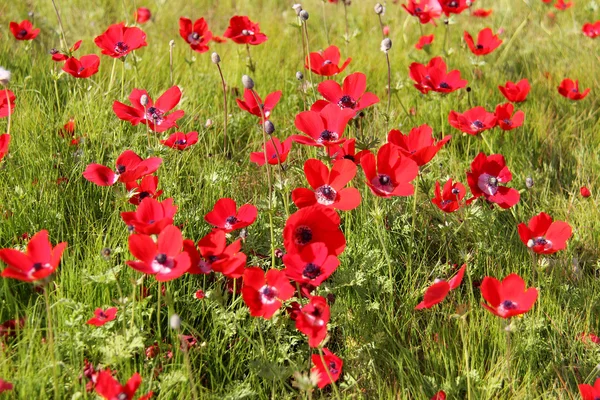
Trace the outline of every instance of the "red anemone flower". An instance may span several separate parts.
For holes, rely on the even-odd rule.
[[[13,115],[15,108],[15,103],[16,97],[13,92],[7,89],[0,89],[0,118],[6,117],[10,114]]]
[[[459,209],[466,194],[466,190],[463,184],[459,182],[453,182],[452,177],[444,184],[443,191],[440,190],[440,185],[439,181],[436,181],[435,192],[435,196],[431,201],[441,210],[447,213],[452,213]]]
[[[504,87],[502,86],[498,86],[499,89],[504,96],[507,100],[514,103],[519,102],[525,101],[530,90],[530,84],[526,78],[521,80],[516,84],[510,81],[507,82]]]
[[[142,200],[135,211],[129,212],[122,212],[121,216],[126,225],[133,228],[137,233],[148,235],[158,234],[169,225],[173,224],[173,219],[178,207],[173,205],[173,200],[171,197],[160,202],[152,197],[148,197]]]
[[[431,45],[434,39],[434,35],[432,33],[431,35],[427,35],[421,36],[415,46],[416,49],[421,50],[425,47]]]
[[[113,110],[119,119],[129,121],[134,127],[140,123],[148,125],[151,130],[158,133],[163,132],[173,127],[177,127],[176,121],[185,115],[184,110],[177,110],[167,115],[167,113],[177,106],[181,98],[182,93],[178,86],[173,86],[157,99],[155,104],[146,91],[139,89],[134,89],[129,97],[130,102],[133,106],[128,106],[118,101],[114,101],[113,106]],[[148,103],[144,106],[141,101],[144,95]]]
[[[56,49],[52,49],[50,52],[53,61],[60,62],[65,61],[69,58],[72,57],[74,52],[79,49],[80,46],[82,42],[82,40],[78,40],[67,52],[61,52]]]
[[[63,252],[68,244],[65,241],[58,244],[53,248],[48,238],[48,233],[45,229],[34,235],[28,243],[26,252],[24,253],[14,249],[0,249],[0,259],[8,266],[2,272],[1,276],[7,278],[11,278],[27,282],[32,282],[44,279],[54,273],[58,266]]]
[[[105,310],[98,308],[94,311],[94,317],[88,320],[86,324],[97,326],[97,327],[102,326],[107,323],[114,320],[116,317],[117,311],[117,307],[112,307]]]
[[[598,21],[594,23],[585,23],[583,26],[582,30],[584,34],[585,35],[591,38],[595,38],[599,36],[600,36],[600,21]]]
[[[134,152],[130,150],[126,150],[116,159],[116,170],[114,171],[103,165],[93,163],[88,165],[83,173],[84,178],[93,183],[100,186],[111,186],[118,181],[125,183],[135,181],[146,175],[150,175],[156,171],[162,163],[162,159],[157,157],[151,157],[144,160]]]
[[[262,121],[262,112],[266,120],[268,120],[272,111],[280,100],[282,92],[278,91],[268,94],[265,98],[264,104],[258,93],[254,92],[259,103],[258,105],[253,94],[253,90],[245,89],[244,92],[244,100],[236,99],[239,108],[257,117]]]
[[[161,230],[156,244],[150,235],[136,234],[130,235],[128,242],[130,251],[137,261],[127,261],[127,265],[136,270],[146,274],[154,275],[158,282],[170,281],[177,278],[184,274],[190,267],[190,258],[187,252],[182,252],[183,244],[183,238],[180,230],[172,224]]]
[[[5,381],[2,379],[0,379],[0,394],[7,391],[11,391],[13,388],[13,387],[12,383]]]
[[[302,208],[316,204],[320,204],[324,206],[346,211],[356,208],[360,203],[361,199],[360,192],[355,188],[344,188],[356,175],[357,167],[351,160],[341,160],[333,165],[330,172],[327,166],[317,159],[308,159],[304,165],[304,170],[306,178],[312,189],[302,188],[294,189],[292,193],[292,199],[298,208]]]
[[[198,132],[194,131],[188,133],[178,132],[174,133],[169,136],[167,140],[160,140],[161,144],[171,148],[179,150],[183,150],[190,147],[198,142]]]
[[[334,45],[332,45],[323,51],[310,53],[305,60],[305,68],[310,70],[314,73],[321,76],[331,76],[336,75],[344,71],[351,61],[351,58],[347,58],[341,66],[339,66],[340,60],[340,51],[338,47]]]
[[[337,257],[329,254],[327,247],[324,243],[311,243],[303,248],[299,253],[288,253],[283,256],[283,262],[286,268],[284,270],[288,278],[303,285],[310,285],[316,288],[336,270],[340,263]]]
[[[144,7],[140,7],[134,12],[134,17],[136,21],[136,23],[141,24],[143,24],[147,22],[151,19],[151,13],[150,9]]]
[[[244,272],[243,277],[242,296],[244,301],[250,310],[250,314],[255,317],[262,317],[269,320],[281,306],[283,301],[290,299],[294,293],[294,288],[287,279],[284,272],[276,269],[271,269],[266,273],[261,269],[257,267],[249,267]]]
[[[213,230],[198,242],[197,247],[192,240],[184,240],[184,249],[190,256],[191,266],[188,272],[191,274],[208,274],[213,271],[221,273],[227,277],[235,279],[241,277],[243,274],[247,259],[247,256],[241,252],[241,240],[239,239],[227,246],[225,230]]]
[[[121,385],[112,375],[112,373],[109,368],[98,373],[96,383],[94,387],[96,392],[105,399],[110,400],[132,400],[135,393],[139,387],[142,381],[140,376],[137,372],[129,379],[125,385]],[[153,393],[149,391],[149,393],[139,398],[138,400],[145,400],[150,399]]]
[[[318,372],[318,380],[317,384],[320,389],[322,389],[331,383],[337,381],[342,371],[343,361],[338,357],[326,348],[322,348],[323,354],[314,354],[310,357],[314,365],[310,372]]]
[[[310,347],[318,347],[327,335],[327,324],[330,319],[330,309],[326,299],[320,296],[314,296],[310,298],[310,302],[302,307],[297,315],[295,322],[296,328],[301,332],[308,336],[308,343]]]
[[[477,9],[472,12],[472,15],[475,17],[485,18],[492,14],[493,10],[491,9],[486,10],[484,9]]]
[[[590,191],[587,187],[583,186],[580,189],[580,193],[582,197],[587,198],[591,196],[591,192]]]
[[[34,29],[32,23],[28,20],[24,20],[20,23],[14,22],[10,22],[9,26],[10,30],[14,37],[18,40],[32,40],[36,38],[40,32],[40,28]]]
[[[481,303],[484,307],[494,314],[502,318],[508,318],[528,312],[532,307],[538,296],[538,292],[536,288],[530,288],[526,290],[525,283],[519,275],[513,273],[505,277],[502,282],[492,277],[485,277],[482,282],[480,287],[482,295],[487,303]]]
[[[451,126],[470,135],[475,135],[495,127],[497,123],[496,116],[494,113],[487,112],[485,108],[480,106],[477,106],[461,114],[452,110],[449,115],[448,120]]]
[[[149,197],[156,199],[162,195],[163,191],[158,189],[158,182],[159,180],[157,176],[147,175],[142,178],[139,182],[135,181],[126,182],[126,189],[129,193],[130,197],[129,199],[129,203],[135,205],[139,205],[142,200]]]
[[[430,308],[444,300],[450,290],[457,288],[461,284],[466,268],[466,264],[463,264],[456,275],[448,281],[437,279],[435,280],[434,284],[428,287],[424,295],[423,301],[418,304],[414,309],[418,310],[426,308]]]
[[[229,25],[223,36],[230,39],[237,44],[241,44],[258,45],[268,40],[266,35],[260,32],[259,24],[253,22],[246,16],[233,16],[230,20]]]
[[[401,131],[395,129],[388,132],[388,142],[394,144],[399,149],[400,153],[416,162],[419,167],[428,163],[447,142],[451,139],[451,135],[447,135],[436,143],[432,135],[432,128],[426,124],[417,127],[412,129],[408,135],[404,135]]]
[[[588,384],[579,384],[578,386],[582,399],[583,400],[595,400],[600,398],[600,378],[597,378],[593,386]]]
[[[414,192],[414,187],[410,182],[417,177],[419,169],[418,165],[408,157],[402,156],[396,146],[390,143],[386,143],[378,151],[377,158],[370,152],[366,153],[361,159],[361,163],[366,179],[366,183],[375,195],[386,198],[393,196],[411,196]]]
[[[300,209],[287,219],[283,233],[284,241],[284,247],[288,253],[299,253],[307,245],[311,243],[322,242],[327,246],[329,253],[336,256],[340,254],[345,250],[346,242],[343,232],[339,229],[340,221],[340,216],[332,209],[319,204]]]
[[[0,162],[8,152],[9,145],[11,137],[9,134],[1,134],[0,137]]]
[[[421,93],[426,94],[430,91],[433,91],[445,94],[458,90],[466,86],[469,81],[461,79],[460,71],[454,70],[447,72],[447,66],[441,57],[434,57],[427,65],[416,63],[412,63],[409,67],[409,77],[416,82],[414,85]]]
[[[227,233],[236,230],[244,228],[254,223],[257,217],[257,208],[251,204],[244,204],[237,211],[237,206],[235,201],[229,198],[220,198],[215,204],[212,210],[206,214],[204,218],[207,223],[225,231]]]
[[[95,44],[101,49],[101,53],[109,56],[113,58],[119,58],[124,57],[132,51],[142,47],[147,46],[146,39],[146,34],[139,27],[126,27],[124,23],[118,23],[110,26],[105,32],[94,39]]]
[[[421,24],[425,24],[430,22],[436,25],[434,20],[440,17],[442,13],[442,8],[438,0],[408,0],[407,5],[401,5],[409,14],[418,18]]]
[[[276,165],[285,162],[292,146],[292,139],[291,137],[287,139],[282,143],[277,138],[271,137],[269,141],[266,144],[266,159],[269,165]],[[258,152],[252,152],[250,155],[250,161],[260,166],[265,165],[265,159],[264,144],[263,146],[263,150]]]
[[[363,150],[356,153],[356,139],[351,138],[338,145],[333,145],[327,147],[329,157],[335,162],[346,159],[351,161],[359,166],[361,157],[369,151],[367,150]]]
[[[308,136],[298,135],[291,136],[292,140],[298,143],[313,146],[329,146],[339,144],[345,140],[342,136],[349,121],[354,117],[355,113],[353,109],[341,109],[335,104],[327,104],[320,112],[310,111],[305,111],[296,115],[295,122],[296,128]]]
[[[446,400],[446,393],[442,390],[440,391],[439,391],[429,400]]]
[[[94,54],[83,56],[79,59],[72,57],[68,58],[63,66],[62,70],[67,73],[76,78],[88,78],[98,72],[100,62],[100,58]]]
[[[469,8],[472,3],[470,0],[439,0],[440,5],[445,15],[448,16],[451,14],[460,14],[465,10]]]
[[[571,100],[580,100],[586,97],[590,91],[589,87],[580,93],[578,80],[574,81],[568,78],[565,78],[558,87],[558,91],[562,96],[567,98]]]
[[[499,185],[512,181],[512,174],[506,165],[504,157],[499,154],[495,154],[487,156],[481,151],[475,158],[471,164],[471,169],[467,174],[468,183],[474,198],[484,196],[487,201],[498,204],[501,208],[506,209],[515,205],[520,200],[520,194],[518,190]]]
[[[491,28],[485,28],[479,32],[477,39],[477,43],[475,44],[471,35],[466,31],[464,33],[464,39],[472,53],[477,56],[481,56],[486,55],[492,52],[501,45],[503,41],[496,35],[492,32]]]
[[[366,77],[364,73],[356,72],[346,77],[343,82],[343,87],[333,80],[328,80],[323,82],[318,85],[318,91],[326,100],[319,100],[311,106],[311,110],[319,112],[330,103],[338,105],[342,109],[350,109],[354,110],[356,114],[361,110],[379,102],[379,98],[374,94],[369,92],[365,92],[366,88]]]
[[[566,4],[564,0],[557,0],[554,6],[557,9],[563,11],[572,7],[573,3],[574,2],[567,2]]]
[[[201,53],[207,52],[209,48],[207,44],[210,42],[213,36],[204,18],[200,18],[193,23],[190,19],[183,17],[179,18],[179,31],[180,35],[190,46],[195,51]]]
[[[496,106],[495,115],[497,120],[497,124],[502,130],[507,131],[515,129],[519,127],[523,124],[525,116],[524,112],[521,110],[516,111],[513,116],[514,106],[510,103],[505,104]]]
[[[541,254],[552,254],[557,252],[566,248],[566,242],[572,235],[572,229],[568,223],[561,221],[554,221],[548,214],[543,212],[531,218],[528,224],[520,223],[518,226],[518,231],[521,241],[530,249],[536,253]]]

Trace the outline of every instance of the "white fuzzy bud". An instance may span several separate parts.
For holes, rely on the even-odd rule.
[[[245,88],[250,90],[254,88],[254,81],[247,75],[243,75],[242,78],[242,83],[244,87]]]
[[[381,45],[381,51],[385,52],[383,53],[388,53],[388,52],[392,47],[392,43],[391,39],[387,38],[386,38],[382,40]]]
[[[171,314],[169,321],[171,329],[175,330],[179,330],[181,326],[181,320],[178,314],[173,314],[172,316]]]
[[[221,59],[218,53],[214,52],[211,55],[211,61],[215,64],[219,64],[221,61]]]

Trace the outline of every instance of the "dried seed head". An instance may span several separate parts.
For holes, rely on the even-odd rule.
[[[149,100],[147,94],[146,96],[145,94],[140,97],[140,101],[141,105],[145,107],[146,106],[147,106]]]
[[[388,53],[388,52],[392,47],[392,43],[391,39],[387,38],[386,38],[382,40],[381,45],[381,51],[385,52],[383,53]]]
[[[175,46],[175,42],[174,40],[170,40],[169,45],[171,48]]]
[[[526,187],[529,189],[530,189],[534,186],[534,182],[532,178],[531,177],[527,177],[525,183],[526,183]]]
[[[215,52],[214,51],[211,55],[211,59],[214,64],[219,64],[221,61],[219,54]]]
[[[296,79],[300,81],[302,81],[304,78],[304,76],[302,72],[298,71],[297,73],[296,71]]]
[[[171,329],[175,330],[179,330],[181,326],[181,320],[178,314],[173,314],[172,316],[171,314],[169,321]]]
[[[110,248],[106,247],[102,249],[101,253],[102,257],[106,260],[109,260],[111,256],[112,252],[112,251]]]
[[[4,85],[2,86],[7,86],[10,81],[11,77],[11,72],[2,67],[0,67],[0,84]]]
[[[297,3],[292,6],[298,17],[299,15],[300,17],[300,13],[302,10],[302,5],[298,3]]]
[[[264,124],[264,128],[265,132],[269,135],[273,134],[275,130],[274,124],[271,121],[267,120]]]
[[[305,10],[301,10],[299,14],[298,15],[302,21],[307,21],[309,18],[309,13]]]
[[[254,88],[254,81],[247,75],[243,75],[242,78],[242,83],[244,87],[245,88],[250,90]]]
[[[385,11],[385,10],[384,6],[379,3],[378,3],[374,6],[374,10],[376,14],[380,15],[384,15]]]

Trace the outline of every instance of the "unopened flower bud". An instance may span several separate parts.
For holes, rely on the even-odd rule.
[[[219,64],[221,60],[219,54],[215,52],[214,51],[211,55],[211,59],[214,64]]]
[[[174,47],[175,46],[175,42],[174,40],[170,40],[169,45],[170,47]]]
[[[303,11],[300,11],[299,15],[298,15],[302,21],[307,21],[309,18],[309,13],[305,10],[301,10]]]
[[[530,189],[534,186],[534,182],[532,178],[531,177],[527,177],[525,183],[526,183],[526,187],[529,189]]]
[[[171,329],[175,330],[179,330],[181,326],[181,320],[178,314],[173,314],[172,316],[171,314],[169,321]]]
[[[300,81],[302,81],[304,78],[304,76],[302,72],[298,71],[297,73],[296,71],[296,79]]]
[[[274,124],[271,121],[267,120],[266,122],[265,120],[264,127],[265,133],[267,133],[269,135],[273,134],[275,130]]]
[[[375,13],[379,15],[383,15],[385,11],[385,8],[379,3],[377,3],[374,7],[374,9]]]
[[[8,84],[10,81],[11,77],[11,73],[10,71],[5,69],[2,67],[0,67],[0,84],[2,84],[4,86],[8,85]]]
[[[254,88],[254,81],[247,75],[243,75],[242,78],[242,83],[244,87],[245,88],[250,90]]]
[[[387,53],[392,47],[392,43],[391,39],[387,38],[384,38],[381,43],[381,48],[380,46],[382,52]]]
[[[298,3],[297,3],[292,6],[298,17],[299,15],[300,17],[300,13],[302,10],[302,5]]]
[[[146,96],[145,94],[140,97],[140,101],[141,105],[145,107],[146,106],[147,106],[149,100],[147,94]]]
[[[29,10],[28,15],[30,18],[34,18],[35,14],[33,11],[30,11]]]
[[[213,124],[213,123],[212,119],[207,119],[205,123],[205,128],[210,128]]]

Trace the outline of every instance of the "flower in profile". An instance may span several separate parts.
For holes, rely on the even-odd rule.
[[[133,400],[133,398],[142,381],[141,377],[137,372],[129,379],[125,385],[121,385],[112,375],[110,368],[99,372],[97,378],[95,386],[95,392],[107,400]],[[138,400],[146,400],[150,399],[153,393],[149,391],[149,393],[139,398]]]
[[[162,163],[162,159],[157,157],[150,157],[144,160],[132,150],[126,150],[117,158],[115,171],[103,165],[93,163],[88,165],[83,173],[84,178],[93,183],[100,186],[111,186],[118,181],[125,183],[135,181],[146,175],[150,175],[156,171]]]
[[[198,142],[198,132],[194,131],[187,133],[181,132],[177,132],[172,134],[165,140],[161,140],[160,143],[168,147],[178,150],[184,150],[190,147]]]
[[[298,253],[288,253],[283,256],[283,262],[286,267],[284,271],[289,279],[304,285],[309,285],[317,287],[325,280],[336,270],[340,263],[336,256],[329,254],[327,247],[324,243],[316,242],[318,243],[312,243],[306,246]]]
[[[129,100],[132,106],[129,106],[117,101],[113,102],[113,110],[119,119],[130,122],[134,126],[141,123],[147,125],[152,131],[160,133],[177,126],[176,121],[185,115],[184,110],[177,110],[169,114],[168,113],[176,107],[180,100],[182,93],[178,86],[174,86],[169,89],[157,99],[155,104],[146,91],[139,89],[134,89],[130,95]],[[141,103],[143,97],[146,104]]]
[[[463,113],[462,114],[452,110],[449,115],[448,118],[450,125],[457,129],[470,135],[476,135],[487,130],[494,128],[497,124],[496,115],[487,111],[484,107],[478,106]]]
[[[149,21],[152,17],[150,9],[149,9],[145,7],[140,7],[134,12],[134,17],[136,21],[136,23],[141,24],[143,24]]]
[[[51,275],[58,267],[62,255],[67,245],[66,241],[58,244],[53,248],[48,238],[48,233],[45,229],[34,235],[28,243],[26,252],[24,253],[14,249],[0,249],[0,259],[8,266],[1,273],[1,277],[15,279],[27,282],[32,282],[41,280]]]
[[[594,23],[585,23],[582,28],[584,35],[589,37],[593,39],[599,36],[600,36],[600,21],[598,21]]]
[[[250,267],[245,269],[243,276],[242,296],[244,301],[250,310],[250,314],[255,317],[262,317],[269,320],[281,306],[283,301],[290,299],[294,293],[294,288],[288,280],[283,271],[271,269],[266,273],[261,269],[257,267]]]
[[[122,212],[121,217],[128,227],[132,227],[137,233],[148,235],[157,235],[169,225],[173,224],[173,218],[177,210],[177,206],[173,205],[173,198],[166,199],[161,202],[151,197],[145,197],[140,203],[136,210],[131,212]]]
[[[312,189],[302,188],[294,189],[292,193],[292,199],[298,208],[302,208],[316,204],[320,204],[324,206],[346,211],[356,208],[360,203],[361,199],[360,192],[355,188],[344,188],[356,175],[357,167],[351,160],[341,160],[333,164],[331,171],[319,159],[310,159],[305,162],[304,167],[305,175]]]
[[[9,145],[11,138],[10,134],[1,134],[0,137],[0,162],[4,157],[8,152],[9,146]]]
[[[69,57],[66,61],[62,68],[63,71],[67,73],[76,78],[88,78],[98,72],[100,62],[100,58],[94,54],[82,56],[80,59],[73,57]]]
[[[578,386],[582,399],[583,400],[595,400],[600,398],[600,378],[597,378],[593,386],[588,384],[579,384]]]
[[[522,126],[525,116],[524,112],[521,110],[516,111],[513,116],[514,106],[510,103],[505,104],[496,106],[495,114],[497,121],[497,126],[506,131],[512,130]]]
[[[451,139],[451,135],[447,135],[437,142],[432,136],[432,128],[426,124],[424,124],[411,130],[408,135],[404,135],[401,131],[394,129],[388,133],[388,142],[393,144],[397,147],[401,154],[415,161],[419,167],[428,163],[447,142]]]
[[[435,25],[435,21],[434,20],[440,17],[442,13],[442,8],[438,0],[408,0],[407,5],[401,5],[409,14],[418,18],[421,24],[426,24],[430,22]]]
[[[423,301],[418,304],[414,309],[418,310],[426,308],[430,308],[444,300],[450,290],[457,288],[461,284],[466,268],[466,263],[459,270],[456,276],[448,281],[437,279],[435,280],[434,284],[428,287],[424,295]]]
[[[95,44],[100,48],[102,53],[113,58],[121,58],[126,56],[132,51],[147,46],[146,39],[146,35],[139,27],[126,27],[124,23],[118,23],[110,26],[105,32],[94,39]]]
[[[366,88],[366,75],[360,72],[356,72],[346,77],[343,82],[343,87],[333,80],[328,80],[323,82],[318,85],[318,90],[325,100],[319,100],[311,106],[311,111],[320,111],[329,104],[335,104],[341,109],[350,109],[354,110],[356,114],[361,110],[379,102],[379,98],[374,94],[369,92],[365,92]]]
[[[204,18],[201,18],[192,23],[190,19],[183,17],[179,18],[179,31],[180,35],[190,46],[195,51],[201,53],[207,52],[209,49],[208,44],[212,39],[213,36]]]
[[[295,322],[296,328],[301,332],[308,336],[308,343],[310,347],[318,347],[327,335],[327,324],[330,319],[330,309],[326,299],[320,296],[311,296],[309,303],[301,307],[300,311],[297,315]]]
[[[431,45],[434,39],[434,35],[432,34],[430,35],[425,35],[420,37],[418,41],[415,45],[415,49],[422,50],[423,48]]]
[[[475,158],[471,164],[471,170],[467,172],[467,177],[468,183],[474,198],[483,197],[490,202],[498,204],[501,208],[506,209],[511,207],[520,201],[520,194],[518,190],[500,185],[512,181],[512,174],[506,165],[504,157],[499,154],[495,154],[487,156],[481,151]]]
[[[440,190],[440,185],[439,181],[436,181],[435,190],[435,196],[431,201],[441,210],[447,213],[452,213],[459,209],[466,194],[466,190],[463,184],[459,182],[453,182],[451,177],[444,185],[443,190]]]
[[[128,241],[130,253],[138,260],[134,261],[127,261],[127,265],[136,270],[146,274],[154,275],[158,282],[162,282],[169,281],[177,278],[184,274],[190,267],[190,258],[187,252],[182,251],[183,245],[183,238],[180,230],[173,225],[169,225],[162,230],[158,235],[157,243],[155,243],[151,236],[143,234],[131,234]]]
[[[387,198],[393,196],[411,196],[414,192],[414,186],[410,183],[417,177],[419,169],[418,165],[408,157],[402,156],[397,147],[391,143],[387,143],[380,147],[377,154],[377,158],[370,151],[361,157],[361,163],[368,187],[377,196]]]
[[[314,73],[321,76],[331,76],[336,75],[344,71],[351,61],[351,58],[347,58],[341,66],[339,66],[340,60],[340,51],[338,47],[334,45],[332,45],[322,51],[309,53],[305,61],[305,68],[310,70]]]
[[[582,92],[580,92],[578,80],[574,81],[568,78],[565,78],[558,87],[558,91],[562,96],[567,98],[571,100],[579,100],[583,99],[587,96],[590,91],[589,87]]]
[[[441,57],[435,57],[426,65],[414,62],[409,67],[409,77],[416,82],[414,85],[421,93],[426,94],[430,91],[433,91],[445,94],[452,92],[465,87],[468,82],[462,79],[458,70],[453,70],[447,73],[447,66]]]
[[[549,214],[543,212],[531,218],[528,224],[521,223],[517,226],[520,239],[529,249],[538,254],[552,254],[557,252],[566,248],[566,242],[572,235],[572,229],[568,223],[561,221],[553,221]]]
[[[532,288],[526,289],[524,280],[518,275],[513,273],[505,277],[501,282],[495,278],[486,276],[483,280],[480,287],[482,295],[487,303],[481,303],[484,307],[494,314],[502,318],[508,318],[528,312],[532,307],[538,296],[538,292],[536,288]]]
[[[568,9],[572,7],[573,3],[574,2],[566,2],[563,0],[557,0],[555,4],[554,5],[555,8],[561,11],[567,10]]]
[[[88,320],[86,324],[97,326],[97,327],[102,326],[107,323],[114,320],[116,317],[117,311],[117,307],[112,307],[105,310],[98,308],[94,311],[94,317]]]
[[[284,243],[284,247],[288,253],[300,253],[304,247],[312,243],[321,242],[325,244],[330,254],[337,256],[343,252],[346,245],[346,241],[343,232],[339,229],[340,221],[340,216],[332,209],[319,204],[302,208],[290,216],[287,220],[283,231]]]
[[[475,43],[471,35],[466,31],[464,33],[464,39],[472,53],[477,56],[481,56],[486,55],[492,52],[502,44],[502,40],[496,35],[492,32],[491,28],[485,28],[479,32],[477,39],[477,43]]]
[[[474,17],[485,18],[492,14],[493,10],[491,9],[486,10],[484,9],[477,9],[473,11],[472,14]]]
[[[587,187],[583,186],[580,189],[580,195],[585,198],[587,198],[591,196],[591,192],[590,191]],[[0,150],[1,152],[1,148]]]
[[[235,200],[228,198],[220,198],[215,204],[212,210],[206,214],[204,218],[206,222],[227,233],[247,227],[255,222],[257,215],[257,208],[251,204],[244,204],[238,210]]]
[[[505,98],[510,102],[516,103],[525,101],[530,90],[530,85],[527,79],[525,78],[516,83],[509,81],[503,86],[497,86]]]
[[[253,91],[254,90],[246,89],[244,91],[244,100],[236,99],[239,108],[259,118],[259,125],[262,120],[263,112],[265,120],[268,120],[272,111],[280,100],[282,93],[281,91],[272,92],[265,97],[264,103],[257,93],[255,92],[257,100],[254,98]]]
[[[227,246],[225,230],[213,230],[198,242],[197,247],[192,240],[184,240],[184,250],[189,254],[191,262],[191,266],[187,273],[194,274],[208,274],[213,271],[221,273],[227,277],[235,279],[242,276],[246,265],[247,257],[241,250],[241,238]]]
[[[346,140],[342,143],[337,145],[328,146],[327,149],[329,157],[335,162],[346,159],[351,161],[355,164],[359,166],[361,157],[369,151],[367,150],[363,150],[356,153],[356,139],[352,138]]]
[[[34,29],[32,23],[28,20],[24,20],[20,23],[14,22],[10,22],[9,28],[15,39],[20,40],[32,40],[36,38],[40,32],[40,28]]]
[[[259,24],[253,22],[246,16],[233,16],[230,20],[229,25],[223,36],[230,39],[237,44],[241,44],[258,45],[265,42],[268,39],[266,35],[260,31]]]
[[[314,354],[310,357],[314,365],[311,371],[318,373],[318,380],[317,384],[320,389],[322,389],[331,383],[337,381],[342,371],[343,361],[338,357],[326,348],[322,349],[323,354]]]
[[[287,138],[282,144],[277,138],[272,137],[266,144],[266,159],[269,165],[276,165],[285,162],[292,146],[292,137]],[[265,165],[265,153],[264,149],[265,145],[263,145],[263,150],[258,152],[252,152],[250,155],[250,161],[260,166]]]
[[[460,14],[465,10],[469,8],[472,3],[470,0],[439,0],[440,5],[445,15],[448,16],[451,14]]]
[[[349,121],[354,117],[355,113],[353,109],[341,109],[335,104],[327,104],[320,112],[312,111],[305,111],[296,115],[295,122],[296,128],[308,136],[298,135],[291,136],[292,140],[299,143],[311,146],[328,146],[340,144],[345,140],[342,136]]]
[[[79,40],[70,48],[66,52],[62,52],[56,49],[52,49],[50,52],[53,61],[60,62],[61,62],[65,61],[71,57],[73,57],[73,53],[78,50],[83,40]]]
[[[7,89],[0,89],[0,118],[6,117],[10,114],[13,115],[15,108],[15,103],[16,97],[13,92]]]

